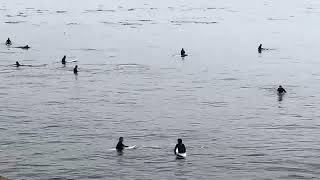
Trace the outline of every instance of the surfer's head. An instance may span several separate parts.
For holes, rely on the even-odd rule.
[[[177,141],[180,145],[182,143],[182,139],[178,138],[180,139],[177,139]]]
[[[280,88],[282,88],[281,84],[279,87]]]
[[[123,142],[123,137],[120,137],[119,140],[119,142]]]

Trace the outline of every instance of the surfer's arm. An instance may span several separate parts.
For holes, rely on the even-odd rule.
[[[176,145],[174,149],[174,154],[176,154],[176,150],[178,147],[178,145]]]

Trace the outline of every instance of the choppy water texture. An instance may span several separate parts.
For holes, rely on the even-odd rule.
[[[240,0],[119,0],[70,0],[66,1],[48,0],[1,0],[0,5],[0,39],[4,42],[0,47],[0,174],[13,179],[41,180],[52,179],[288,179],[316,179],[320,177],[319,149],[320,129],[319,113],[320,91],[320,61],[319,57],[320,37],[319,31],[320,0],[268,0],[264,1]],[[180,136],[187,147],[188,157],[184,160],[176,160],[173,154],[173,147]],[[119,136],[123,136],[127,145],[137,145],[137,148],[118,155],[113,149]],[[8,37],[12,38],[13,46],[32,46],[29,50],[8,48],[3,44]],[[281,84],[288,92],[280,102],[274,88]],[[67,61],[78,60],[63,67],[60,62],[63,55],[67,55]],[[272,50],[258,54],[257,49],[259,43]],[[12,67],[17,59],[22,64],[35,65],[38,67]],[[179,50],[183,47],[189,55],[184,59],[179,58]],[[72,70],[77,63],[80,73],[76,77]]]

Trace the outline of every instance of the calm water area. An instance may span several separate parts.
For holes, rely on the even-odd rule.
[[[320,179],[320,173],[320,53],[320,0],[140,0],[0,0],[0,72],[0,175],[16,180],[46,180],[163,179],[271,180]],[[182,138],[188,154],[186,159],[176,160],[173,151],[177,138]],[[125,150],[121,156],[114,149],[120,136],[124,136],[124,145],[137,145],[137,149]],[[281,84],[289,92],[279,99],[275,89]],[[257,48],[260,43],[269,50],[258,53]],[[182,47],[189,55],[182,59],[179,54]],[[9,36],[13,45],[9,48],[4,43]],[[12,48],[29,44],[30,50]],[[65,54],[68,62],[64,67],[60,60]],[[78,75],[73,74],[74,65],[80,66]],[[16,61],[29,66],[13,67]]]

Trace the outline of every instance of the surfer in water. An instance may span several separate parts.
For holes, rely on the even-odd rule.
[[[178,150],[178,153],[186,153],[186,149],[184,144],[182,143],[182,139],[178,138],[180,139],[177,140],[178,144],[177,143],[174,149],[174,153],[177,154],[176,150]]]
[[[24,49],[28,50],[30,48],[27,44],[26,46],[23,46],[13,47],[16,48]]]
[[[263,49],[262,46],[262,44],[260,44],[258,48],[258,52],[261,53]]]
[[[286,93],[286,90],[280,85],[277,90],[278,93],[281,94]]]
[[[77,74],[78,72],[78,66],[76,65],[73,70],[74,74]]]
[[[123,137],[120,137],[118,142],[116,146],[116,150],[119,152],[122,152],[125,147],[129,147],[123,144]]]
[[[18,67],[22,65],[17,61],[16,60],[15,66]]]
[[[182,47],[181,53],[181,57],[183,57],[187,56],[187,55],[184,49]]]
[[[6,41],[6,45],[8,46],[12,45],[12,43],[9,37]]]
[[[66,56],[63,56],[61,63],[64,65],[66,64]]]

